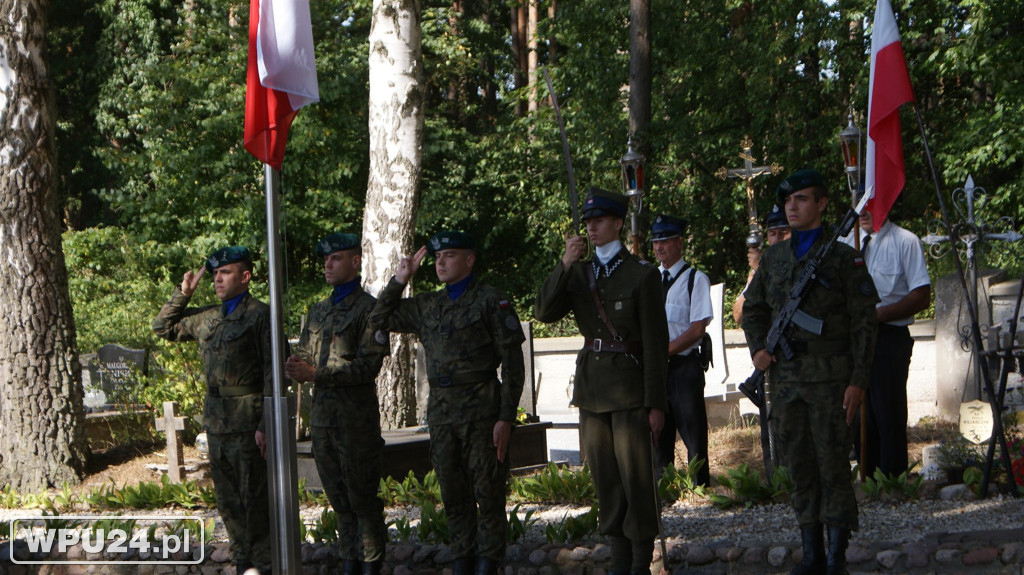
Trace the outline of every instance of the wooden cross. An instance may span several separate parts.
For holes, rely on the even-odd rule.
[[[768,166],[754,166],[754,159],[752,154],[753,140],[746,134],[741,142],[742,151],[739,155],[744,161],[744,168],[728,169],[721,167],[715,172],[715,176],[723,180],[730,178],[739,178],[745,182],[748,206],[748,215],[750,232],[746,242],[749,247],[760,247],[762,240],[759,225],[752,181],[755,178],[769,173],[774,175],[779,173],[785,168],[774,162]]]
[[[185,427],[185,417],[178,417],[178,406],[177,402],[168,401],[163,403],[163,415],[157,417],[155,423],[157,431],[165,431],[167,446],[168,470],[168,478],[175,483],[181,483],[185,476],[182,440],[180,436]]]

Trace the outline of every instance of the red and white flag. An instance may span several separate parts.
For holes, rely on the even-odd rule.
[[[894,14],[889,0],[877,0],[874,23],[872,28],[868,120],[868,134],[865,169],[865,189],[873,195],[867,207],[872,213],[875,232],[883,224],[891,207],[902,190],[905,182],[904,160],[898,107],[914,100],[913,92]]]
[[[298,110],[306,105],[319,101],[319,97],[310,14],[308,0],[250,0],[250,14],[244,142],[245,148],[259,160],[280,170],[283,159],[288,130]]]

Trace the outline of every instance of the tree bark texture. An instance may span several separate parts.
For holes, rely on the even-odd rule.
[[[56,192],[55,146],[51,90],[45,58],[46,0],[0,0],[0,449],[0,485],[9,484],[17,492],[33,492],[65,483],[79,482],[87,457],[82,386],[76,346],[76,338],[59,226],[59,199]]]
[[[650,161],[649,147],[647,137],[651,114],[652,68],[652,57],[650,47],[650,29],[651,9],[650,0],[630,0],[630,55],[629,78],[629,132],[632,136],[636,151],[642,154]],[[636,235],[630,235],[630,248],[633,253],[645,259],[646,234],[649,223],[645,205],[638,213],[636,201],[632,204],[630,218],[637,218]],[[649,185],[645,181],[645,189]]]
[[[527,75],[530,88],[530,95],[528,105],[528,110],[531,114],[537,110],[538,106],[538,45],[537,30],[539,14],[538,9],[537,0],[528,0],[528,11],[527,34],[528,42]]]
[[[422,155],[424,88],[421,46],[421,8],[419,0],[375,0],[369,41],[369,126],[370,156],[368,185],[363,224],[363,277],[370,293],[377,294],[393,275],[402,255],[412,254]],[[415,344],[413,337],[393,335],[391,355],[386,361],[377,382],[381,406],[382,425],[389,429],[416,424],[416,393],[414,368]]]

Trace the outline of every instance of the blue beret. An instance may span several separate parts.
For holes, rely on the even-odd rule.
[[[590,187],[584,202],[582,217],[584,221],[590,218],[608,215],[624,219],[626,215],[628,207],[628,198],[622,194],[608,191],[595,187]]]
[[[658,241],[685,235],[687,225],[687,221],[684,219],[665,214],[661,214],[656,217],[651,227],[651,241]]]
[[[358,235],[347,233],[331,233],[320,240],[315,247],[315,252],[318,257],[322,258],[335,252],[340,251],[354,249],[360,247],[360,240]]]
[[[825,187],[824,179],[818,171],[813,169],[802,169],[790,175],[781,182],[776,189],[777,201],[778,205],[784,205],[786,198],[796,191],[812,187]]]
[[[231,246],[218,249],[211,254],[207,259],[205,266],[207,271],[211,272],[218,268],[228,264],[239,262],[252,262],[250,252],[246,247],[238,246]]]
[[[764,229],[766,230],[784,227],[789,227],[789,223],[785,214],[778,204],[772,204],[772,210],[766,216],[764,220]]]
[[[428,243],[428,251],[431,256],[435,255],[437,251],[449,249],[465,249],[476,250],[476,242],[474,238],[467,233],[458,231],[444,231],[434,235]]]

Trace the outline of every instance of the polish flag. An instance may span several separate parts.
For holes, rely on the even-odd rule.
[[[902,104],[915,101],[901,44],[894,14],[889,0],[877,0],[874,23],[872,28],[868,120],[868,135],[865,168],[865,189],[874,194],[867,207],[872,213],[875,231],[879,230],[905,183],[904,161],[899,116],[899,108]]]
[[[288,130],[299,109],[311,103],[318,102],[319,98],[310,14],[308,0],[250,0],[250,14],[244,142],[245,148],[260,161],[280,170],[283,159]]]

